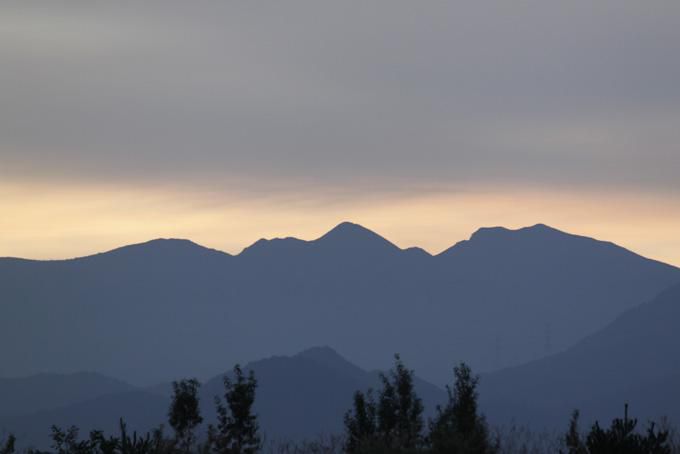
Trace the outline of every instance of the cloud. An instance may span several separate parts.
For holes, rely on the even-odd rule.
[[[576,188],[638,188],[651,191],[678,192],[680,181],[673,170],[680,168],[680,89],[680,60],[676,58],[680,36],[680,6],[673,2],[504,2],[450,2],[418,3],[395,0],[370,2],[167,2],[53,2],[41,5],[6,1],[0,8],[0,88],[0,177],[7,179],[177,183],[191,184],[235,182],[252,187],[295,188],[302,184],[315,187],[354,186],[359,194],[385,187],[396,189],[449,185],[471,187],[502,184]]]

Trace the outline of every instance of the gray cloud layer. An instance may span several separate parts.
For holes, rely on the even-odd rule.
[[[21,0],[0,5],[0,177],[177,181],[219,180],[237,176],[261,180],[301,181],[339,184],[352,178],[389,180],[395,185],[508,183],[641,188],[674,192],[680,189],[680,3],[676,1],[452,2],[374,1],[196,2],[25,2]]]

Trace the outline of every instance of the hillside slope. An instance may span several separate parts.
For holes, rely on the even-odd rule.
[[[243,370],[253,370],[258,381],[255,408],[262,433],[269,440],[314,438],[318,436],[341,433],[343,429],[343,415],[352,407],[352,398],[355,391],[379,387],[378,373],[365,371],[345,359],[329,347],[316,347],[288,357],[282,356],[272,357],[250,363]],[[94,428],[109,433],[118,431],[119,418],[123,417],[131,430],[146,432],[166,422],[172,387],[168,384],[156,386],[151,390],[129,390],[30,413],[0,418],[0,429],[16,434],[21,446],[34,446],[45,449],[49,447],[50,427],[54,424],[61,427],[78,426],[84,436]],[[200,393],[201,412],[206,424],[215,422],[214,396],[224,396],[223,376],[219,375],[207,381],[202,387]],[[436,405],[445,402],[446,394],[443,390],[420,379],[415,380],[416,391],[423,399],[427,414],[432,414]]]
[[[632,412],[643,420],[665,416],[680,419],[680,389],[678,380],[680,373],[680,285],[676,285],[663,292],[651,301],[626,312],[604,329],[585,339],[566,351],[525,365],[490,374],[483,378],[482,397],[489,414],[501,419],[525,419],[528,423],[554,425],[564,423],[572,409],[580,408],[584,418],[605,420],[620,415],[624,402],[630,403]]]
[[[80,259],[44,262],[0,258],[0,355],[4,359],[0,376],[20,376],[45,371],[61,373],[92,369],[142,386],[188,375],[206,377],[219,373],[225,363],[298,351],[310,345],[334,345],[363,368],[387,368],[396,351],[424,377],[442,386],[448,379],[453,364],[464,359],[476,370],[485,371],[523,363],[563,349],[601,328],[628,309],[680,280],[679,269],[638,256],[613,244],[568,234],[542,225],[516,230],[499,228],[481,229],[469,239],[434,257],[419,249],[403,250],[373,232],[355,224],[343,223],[315,241],[291,239],[261,240],[234,257],[184,240],[158,240]]]

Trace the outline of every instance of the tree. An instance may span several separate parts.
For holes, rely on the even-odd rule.
[[[395,368],[390,371],[390,378],[381,373],[381,380],[383,384],[383,390],[379,399],[378,424],[383,433],[388,434],[393,431],[389,445],[401,449],[411,450],[421,446],[423,439],[422,435],[423,423],[422,415],[423,411],[422,401],[415,393],[413,382],[413,371],[406,368],[398,355],[395,355]]]
[[[95,451],[96,443],[94,439],[94,434],[90,439],[84,440],[78,440],[79,429],[75,426],[71,426],[65,431],[56,426],[52,426],[52,433],[51,437],[53,442],[52,447],[56,452],[58,454],[89,454]]]
[[[430,422],[429,442],[433,453],[476,454],[496,453],[497,448],[494,443],[490,440],[488,427],[484,417],[478,414],[477,398],[478,399],[477,387],[479,380],[478,376],[473,376],[471,370],[464,362],[454,368],[455,383],[452,389],[447,385],[448,403],[444,408],[438,406],[436,418]]]
[[[346,436],[345,450],[350,453],[368,452],[371,448],[376,436],[376,405],[372,393],[371,389],[365,394],[360,391],[355,391],[353,404],[354,412],[349,411],[345,414],[344,421]]]
[[[198,391],[200,384],[196,379],[173,381],[173,387],[174,393],[168,416],[170,425],[175,430],[175,441],[176,445],[181,452],[187,453],[191,452],[196,442],[195,428],[202,423],[203,419],[200,414],[199,406]]]
[[[355,393],[354,400],[354,408],[345,415],[346,449],[348,453],[371,452],[401,452],[414,451],[423,445],[422,431],[423,427],[423,421],[422,417],[423,407],[421,399],[415,394],[413,382],[413,371],[406,368],[398,355],[395,355],[395,367],[387,374],[379,374],[382,387],[379,393],[377,402],[374,401],[370,389],[366,395],[360,392]]]
[[[570,422],[569,430],[565,438],[568,454],[606,454],[610,453],[623,454],[671,454],[668,431],[656,430],[654,423],[650,423],[646,435],[642,435],[636,432],[637,419],[628,418],[628,405],[625,404],[624,419],[618,418],[614,419],[609,429],[603,429],[596,420],[584,442],[578,432],[578,411],[575,411]]]
[[[0,454],[13,454],[15,451],[15,445],[16,439],[14,435],[10,434],[7,439],[3,444],[0,444]]]
[[[120,432],[119,437],[106,437],[102,431],[95,430],[90,432],[88,439],[78,440],[79,429],[73,426],[64,431],[56,426],[52,426],[52,433],[53,449],[59,454],[170,454],[174,452],[172,444],[163,437],[162,427],[139,437],[135,431],[130,437],[126,425],[121,417],[119,422]]]
[[[133,431],[132,437],[128,435],[126,425],[121,417],[119,422],[120,430],[120,436],[118,439],[114,438],[109,439],[113,442],[118,442],[118,449],[121,454],[163,454],[171,451],[169,444],[164,440],[162,427],[156,430],[151,433],[147,433],[143,436],[138,436],[136,431]]]
[[[578,410],[574,410],[574,411],[570,420],[568,432],[565,436],[565,444],[567,448],[567,454],[587,454],[587,450],[584,444],[581,439],[578,424],[580,414]]]
[[[215,397],[218,423],[216,429],[212,424],[209,428],[209,440],[212,450],[217,453],[230,454],[251,454],[257,452],[261,445],[258,429],[257,417],[252,411],[257,383],[252,369],[246,379],[240,366],[236,365],[234,369],[234,381],[225,375],[224,380],[226,407],[219,397]]]

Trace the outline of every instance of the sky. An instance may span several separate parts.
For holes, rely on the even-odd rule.
[[[185,237],[235,254],[259,238],[294,236],[312,240],[345,219],[363,224],[403,247],[418,245],[434,254],[467,237],[479,227],[500,225],[515,228],[538,223],[615,242],[647,256],[680,266],[680,9],[678,1],[518,1],[420,2],[396,0],[250,2],[246,1],[28,2],[19,0],[0,3],[0,256],[63,258],[84,255],[159,237]]]

